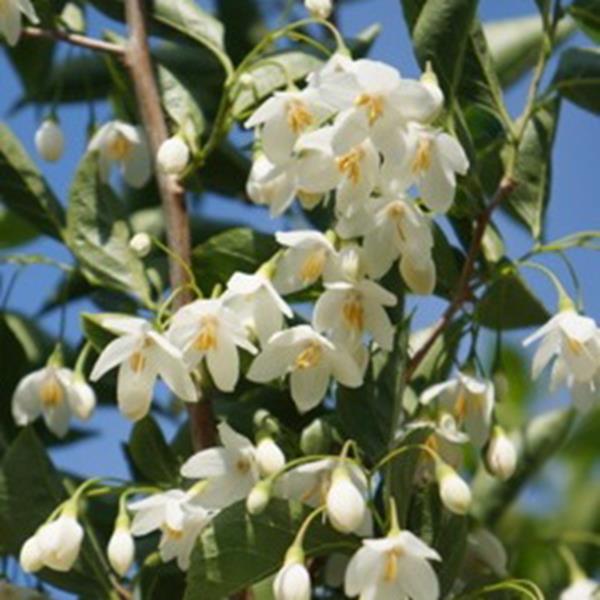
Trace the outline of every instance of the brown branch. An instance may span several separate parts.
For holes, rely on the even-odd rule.
[[[39,38],[64,42],[76,46],[85,48],[90,50],[103,52],[121,56],[125,55],[125,48],[119,45],[95,38],[91,38],[86,36],[56,29],[45,29],[29,26],[22,29],[22,35],[31,38]]]
[[[405,374],[405,381],[409,381],[438,338],[450,324],[463,305],[471,297],[469,284],[475,268],[477,258],[480,252],[485,232],[494,211],[513,191],[517,185],[516,181],[509,177],[504,177],[501,181],[494,197],[483,212],[478,217],[467,256],[453,297],[449,305],[427,340],[414,355],[409,362]]]
[[[144,0],[125,0],[125,14],[129,32],[129,37],[125,53],[125,63],[132,79],[143,124],[147,133],[152,154],[156,157],[160,146],[168,138],[168,130],[161,105],[161,99],[149,49],[146,21],[146,10]],[[184,190],[175,177],[164,174],[155,163],[155,169],[166,226],[167,243],[171,251],[187,264],[191,264],[191,245],[189,219]],[[192,442],[195,449],[201,449],[214,445],[216,440],[214,417],[210,398],[206,397],[194,404],[186,403],[189,413]],[[193,297],[190,290],[185,285],[189,283],[187,273],[179,261],[170,257],[169,268],[171,288],[182,290],[174,303],[176,308],[191,301]]]

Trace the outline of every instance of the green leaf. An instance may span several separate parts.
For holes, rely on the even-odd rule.
[[[222,510],[200,537],[199,543],[192,556],[191,566],[188,572],[187,587],[184,600],[220,600],[261,581],[278,570],[282,566],[285,553],[309,510],[299,503],[273,499],[265,511],[257,516],[251,516],[247,513],[244,501]],[[317,519],[311,526],[305,540],[304,549],[308,557],[337,552],[348,553],[358,546],[353,538],[336,533]]]
[[[567,10],[575,20],[581,29],[596,43],[600,43],[600,0],[575,0]]]
[[[178,481],[178,463],[160,428],[150,415],[134,424],[127,447],[129,455],[134,465],[141,475],[149,482],[159,484],[176,485]]]
[[[517,152],[514,177],[518,185],[503,205],[517,220],[529,228],[533,237],[537,239],[543,235],[545,216],[550,193],[552,172],[551,165],[552,152],[560,113],[560,98],[553,98],[542,104],[528,122]]]
[[[217,11],[218,17],[225,27],[225,47],[236,65],[244,58],[268,31],[261,14],[257,0],[246,0],[242,3],[238,0],[217,0]]]
[[[90,153],[81,162],[72,184],[68,209],[66,238],[69,247],[78,260],[84,273],[92,284],[109,287],[122,291],[135,294],[145,300],[149,299],[150,291],[142,262],[129,247],[130,231],[122,205],[109,186],[100,181],[97,157]]]
[[[557,71],[553,80],[553,85],[562,96],[581,107],[596,114],[600,114],[600,48],[568,48],[561,55]]]
[[[4,249],[9,248],[30,242],[38,236],[38,231],[32,226],[15,214],[0,207],[0,249]]]
[[[491,283],[477,304],[475,315],[477,322],[486,327],[498,330],[516,329],[543,324],[549,319],[550,315],[541,302],[533,293],[522,278],[516,273],[509,271]]]
[[[216,284],[224,285],[235,271],[254,273],[260,266],[271,258],[279,248],[273,236],[263,234],[247,228],[234,228],[213,237],[196,247],[193,252],[192,263],[195,276],[198,283],[203,292],[209,294]]]
[[[447,298],[452,296],[459,280],[464,260],[464,256],[461,251],[450,244],[441,228],[435,223],[433,229],[434,239],[433,258],[436,268],[436,294]]]
[[[0,198],[6,207],[41,232],[57,239],[61,239],[64,225],[64,210],[41,174],[18,140],[6,125],[0,123],[0,180],[3,184],[0,188]]]

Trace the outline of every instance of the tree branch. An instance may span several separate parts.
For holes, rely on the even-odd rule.
[[[168,138],[168,130],[161,106],[161,99],[149,50],[146,22],[146,12],[144,0],[125,0],[125,14],[129,32],[129,37],[125,53],[125,62],[133,82],[142,121],[148,136],[152,154],[156,158],[160,146]],[[189,219],[185,197],[185,191],[175,177],[164,174],[154,165],[166,224],[167,242],[170,250],[187,264],[191,263],[191,245]],[[197,404],[186,403],[190,419],[192,441],[195,449],[201,449],[214,445],[216,439],[214,418],[210,398],[204,397]],[[193,297],[188,287],[188,275],[179,261],[170,256],[169,263],[170,281],[172,288],[181,290],[174,303],[176,308],[191,301]]]
[[[76,46],[85,48],[90,50],[103,52],[116,55],[122,57],[125,53],[125,48],[117,44],[95,38],[91,38],[86,36],[56,29],[45,29],[29,26],[22,29],[22,35],[31,38],[40,38],[64,42]]]
[[[483,239],[486,229],[490,222],[494,211],[513,191],[517,185],[516,181],[510,177],[504,177],[501,181],[494,197],[483,212],[479,215],[465,262],[453,297],[449,305],[429,337],[410,360],[405,373],[405,381],[409,381],[418,367],[424,359],[435,342],[450,324],[455,316],[469,297],[469,285],[471,277],[474,271],[477,258],[481,249]]]

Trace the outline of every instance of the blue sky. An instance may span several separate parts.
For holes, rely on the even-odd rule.
[[[596,167],[600,150],[600,121],[593,116],[565,102],[561,116],[554,156],[554,176],[551,207],[548,216],[548,239],[554,239],[579,230],[600,228],[600,217]],[[356,0],[345,4],[340,13],[340,23],[343,33],[352,36],[374,22],[382,23],[382,31],[371,56],[397,66],[406,76],[415,76],[418,72],[397,0]],[[110,433],[110,441],[104,436],[98,436],[74,448],[53,451],[58,465],[80,472],[108,475],[124,475],[125,471],[119,443],[127,439],[131,425],[111,410],[100,409],[90,424],[91,428]],[[65,199],[71,177],[84,149],[88,111],[84,106],[71,106],[59,113],[67,140],[67,153],[60,163],[48,166],[36,159],[61,199]],[[4,56],[0,52],[0,119],[7,121],[20,138],[29,152],[34,156],[33,137],[42,115],[31,107],[11,115],[8,110],[19,95],[19,85]],[[57,274],[50,269],[33,267],[20,278],[9,303],[10,307],[32,314],[41,306],[47,291],[51,290]],[[600,314],[600,281],[597,277],[598,268],[593,253],[575,250],[571,256],[582,281],[586,311],[597,318]],[[534,0],[482,0],[480,13],[485,21],[535,13]],[[234,203],[211,199],[203,209],[208,214],[247,220],[258,228],[273,230],[273,225],[262,211],[245,211]],[[502,216],[498,221],[504,234],[509,254],[515,258],[531,247],[529,237]],[[417,324],[426,325],[437,317],[444,304],[433,298],[419,303]],[[528,278],[552,311],[556,297],[553,289],[543,277],[535,273],[527,273]],[[25,252],[46,253],[56,258],[66,259],[67,253],[54,242],[40,241],[19,250]],[[517,114],[523,105],[527,81],[514,87],[506,97],[511,114]],[[79,307],[75,306],[68,314],[68,330],[70,337],[76,337]],[[105,20],[95,17],[91,21],[95,31],[108,24]],[[579,34],[570,43],[589,46],[589,41]],[[47,326],[56,331],[56,316],[50,316],[46,321]],[[108,117],[107,106],[98,105],[98,117]],[[559,262],[550,262],[558,267],[562,276],[568,281],[564,268]],[[555,65],[554,60],[548,70],[551,74]],[[167,432],[172,431],[172,425],[166,423]]]

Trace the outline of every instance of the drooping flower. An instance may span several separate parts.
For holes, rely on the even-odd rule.
[[[223,446],[205,449],[195,454],[186,461],[180,470],[183,477],[194,479],[204,479],[209,481],[202,493],[202,501],[204,505],[216,508],[222,508],[245,498],[251,491],[259,479],[260,475],[256,454],[256,448],[249,439],[233,430],[227,423],[220,423],[217,429]]]
[[[276,600],[310,600],[311,596],[311,584],[310,575],[304,563],[304,557],[302,549],[292,546],[287,552],[285,561],[283,566],[277,573],[273,583],[273,594]]]
[[[362,371],[353,358],[347,351],[316,332],[309,325],[300,325],[276,334],[271,338],[261,353],[253,362],[247,374],[248,380],[265,383],[286,375],[290,374],[291,396],[300,412],[306,412],[319,404],[325,396],[332,377],[343,385],[354,388],[362,384],[363,376]]]
[[[24,377],[17,386],[12,399],[12,411],[16,424],[23,426],[29,424],[42,415],[48,428],[59,437],[64,437],[68,431],[70,418],[72,414],[83,420],[88,420],[96,404],[96,399],[94,391],[85,381],[82,376],[66,368],[49,365]]]
[[[373,281],[364,279],[355,283],[341,282],[326,284],[326,290],[319,298],[315,306],[313,316],[313,325],[318,332],[329,332],[333,341],[351,348],[360,343],[365,333],[369,333],[381,348],[385,350],[391,350],[395,330],[384,308],[396,305],[397,301],[395,296]]]
[[[135,545],[128,522],[125,524],[117,524],[109,541],[107,548],[107,556],[111,566],[119,576],[123,577],[129,570],[133,564],[135,552]]]
[[[53,119],[45,119],[36,132],[35,137],[35,145],[38,152],[43,159],[49,162],[57,162],[61,157],[64,150],[64,136],[58,122]]]
[[[31,0],[3,0],[0,4],[0,32],[5,38],[9,46],[15,46],[20,37],[22,29],[22,21],[21,12],[32,24],[38,24],[39,20]]]
[[[452,512],[456,514],[463,515],[467,513],[470,507],[472,500],[471,490],[467,484],[450,465],[439,461],[436,466],[436,477],[438,481],[440,493],[440,497],[444,505]]]
[[[305,0],[305,6],[308,12],[314,17],[322,19],[327,19],[330,15],[333,9],[332,0]]]
[[[157,156],[157,163],[161,170],[167,174],[172,175],[179,175],[184,171],[188,164],[190,159],[190,151],[189,147],[183,139],[179,136],[173,136],[164,141],[159,148]]]
[[[483,447],[489,437],[495,400],[494,387],[491,381],[470,376],[459,372],[456,377],[442,383],[431,386],[424,391],[420,398],[421,403],[427,405],[436,400],[440,409],[452,415],[460,426],[464,427],[472,443],[479,448]]]
[[[268,278],[260,274],[248,274],[237,272],[228,280],[227,289],[222,298],[224,305],[232,310],[242,322],[258,339],[261,345],[265,344],[273,334],[281,330],[284,324],[284,317],[292,318],[293,313],[289,306],[281,297]]]
[[[115,162],[119,163],[125,181],[133,187],[138,188],[143,187],[149,179],[151,174],[151,157],[145,133],[142,127],[132,125],[119,121],[110,121],[102,126],[94,135],[88,145],[88,150],[92,152],[98,152],[99,158],[100,172],[103,179],[108,182],[111,164]]]
[[[233,391],[239,377],[239,363],[238,346],[252,354],[256,354],[256,348],[248,339],[246,330],[239,316],[224,304],[221,299],[206,300],[202,299],[185,306],[177,311],[173,318],[168,334],[169,339],[179,348],[181,348],[190,367],[196,367],[201,361],[206,360],[206,366],[218,389],[227,392]]]
[[[486,453],[486,464],[490,473],[504,481],[510,478],[516,470],[517,462],[517,452],[514,444],[500,426],[495,426]]]
[[[391,600],[407,599],[416,600],[437,600],[440,594],[438,580],[435,572],[429,563],[430,560],[441,560],[438,553],[409,531],[392,532],[385,538],[363,540],[363,545],[353,556],[346,571],[345,582],[345,594],[350,597],[359,596],[364,599]]]
[[[358,531],[364,523],[367,510],[365,496],[362,490],[357,487],[352,480],[351,473],[345,465],[341,464],[333,470],[331,477],[331,484],[327,493],[325,502],[327,515],[334,528],[343,533],[350,533]]]
[[[120,410],[129,419],[138,420],[144,417],[150,408],[153,390],[157,377],[161,377],[174,394],[188,402],[197,402],[197,392],[184,360],[183,354],[165,336],[154,330],[148,322],[141,318],[125,316],[105,317],[102,321],[102,326],[119,336],[107,345],[99,356],[90,376],[91,380],[96,381],[113,368],[118,367],[117,384],[117,399]]]

